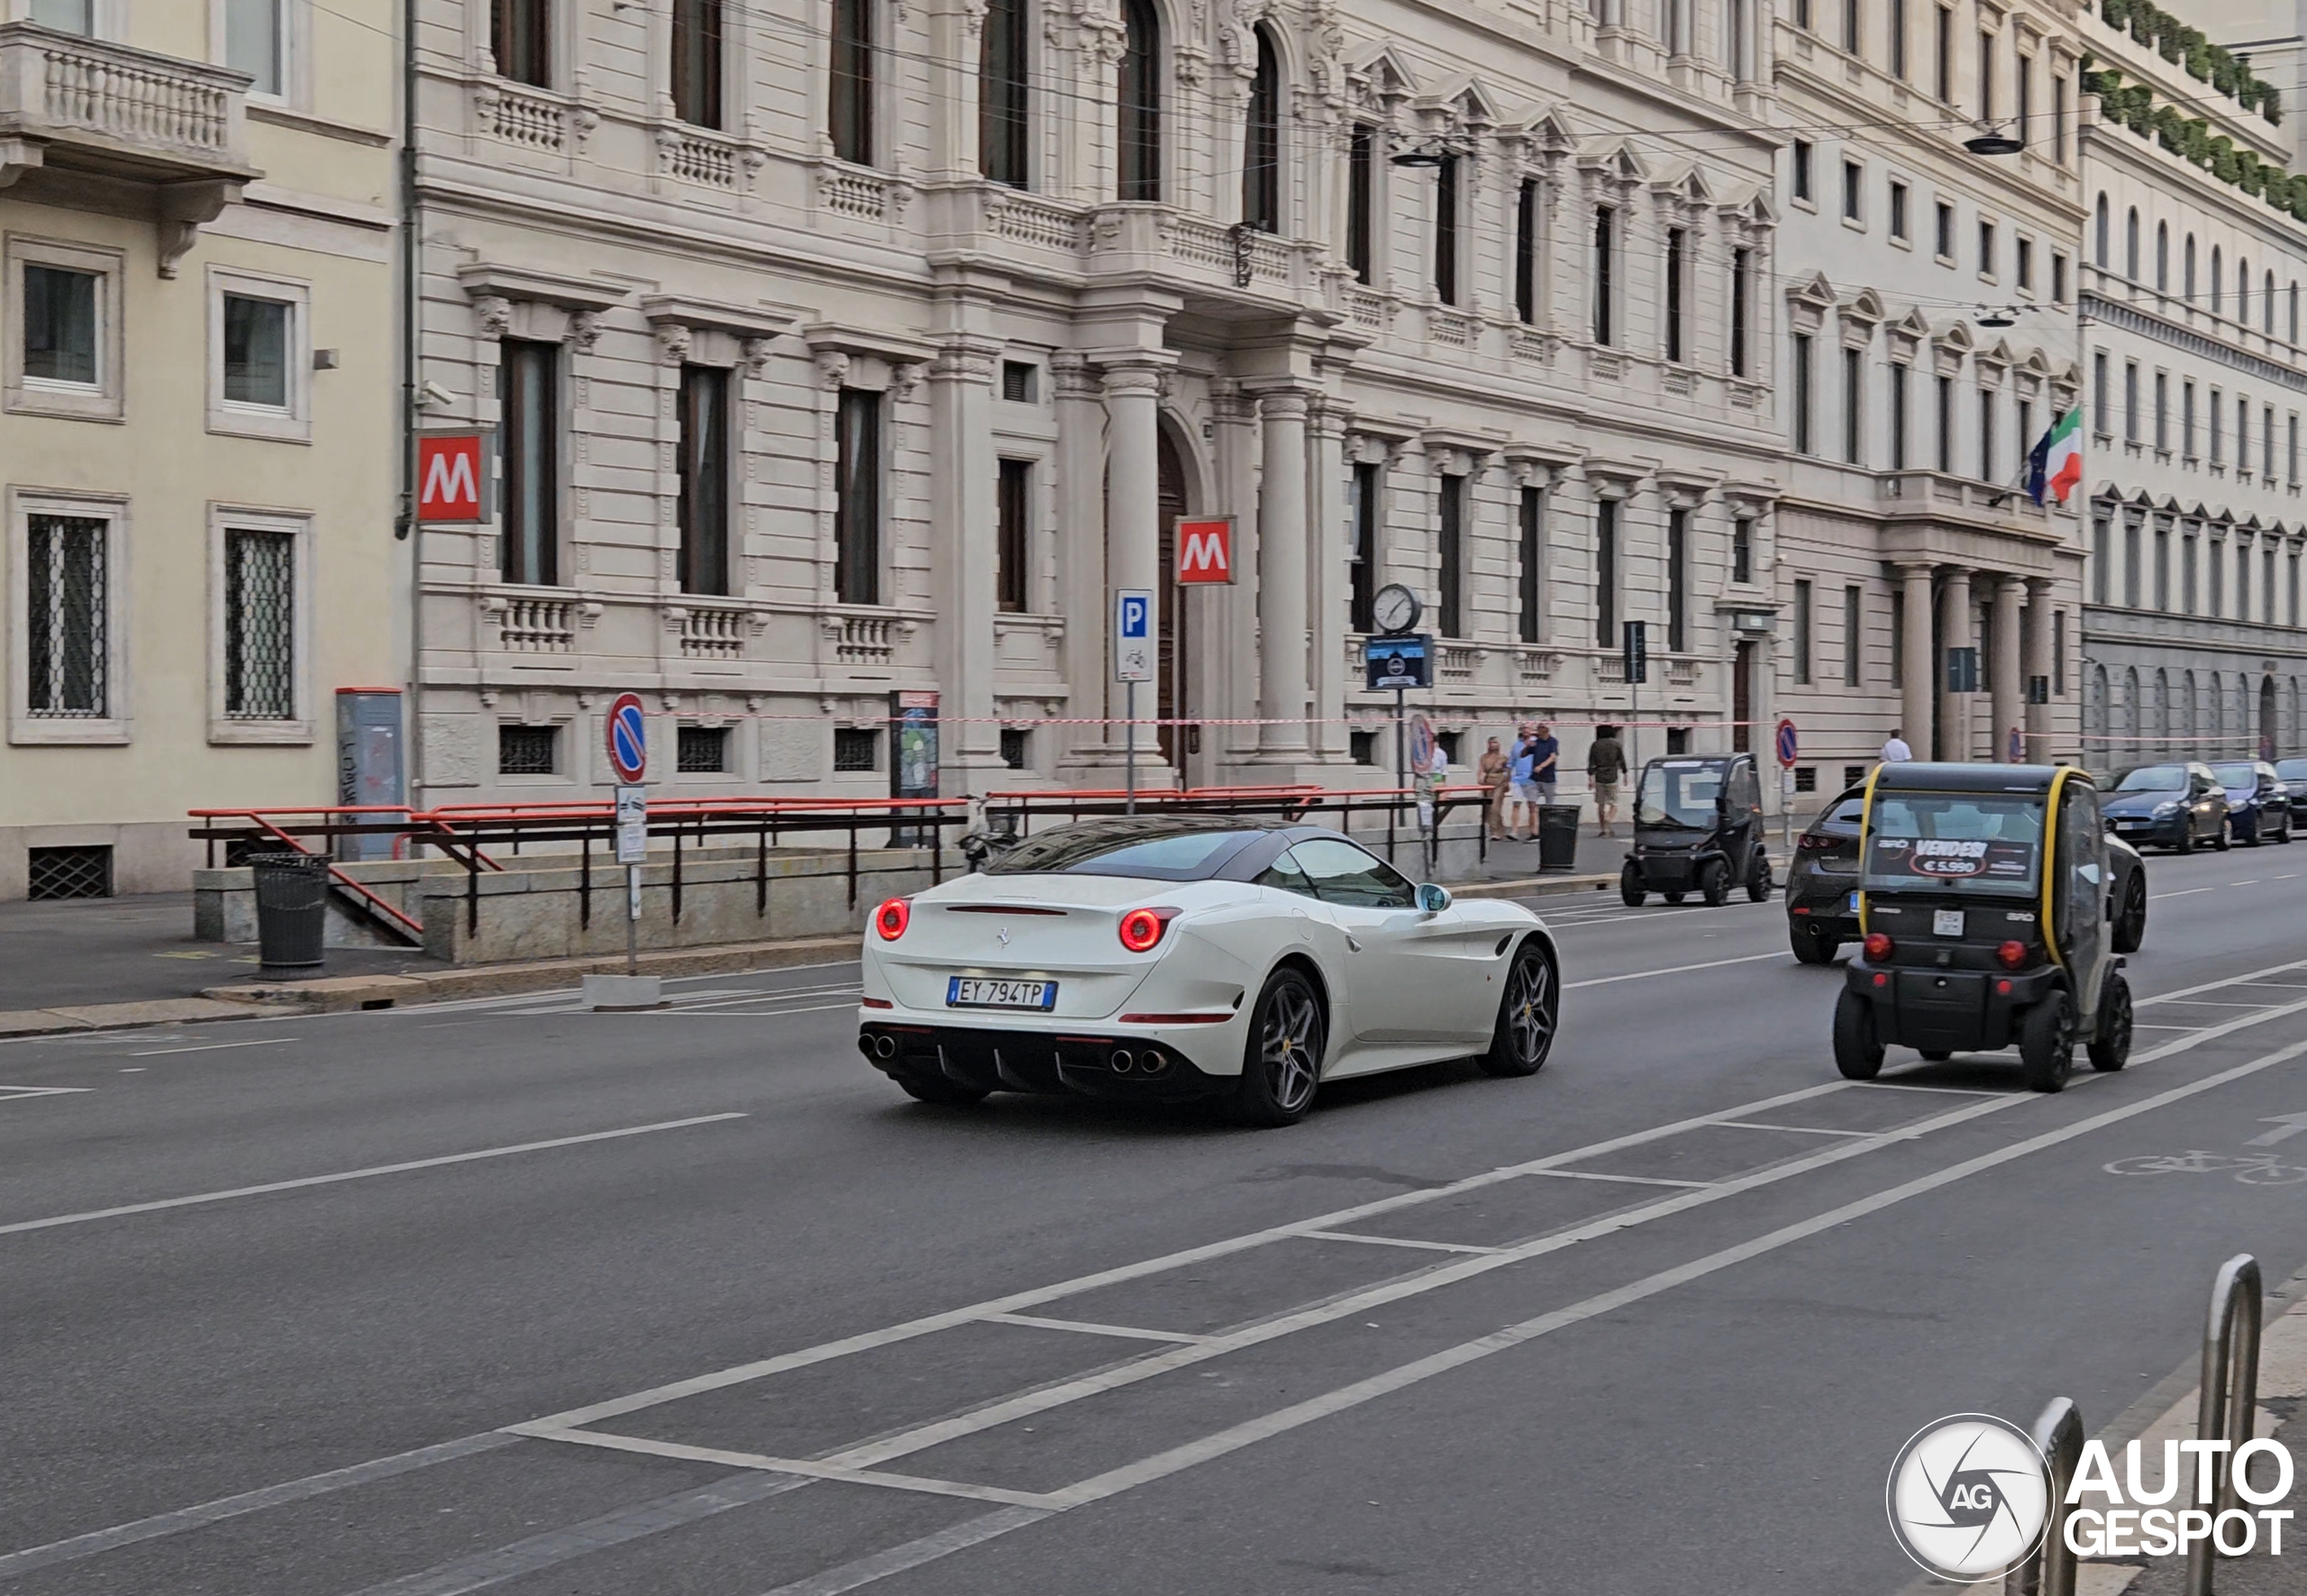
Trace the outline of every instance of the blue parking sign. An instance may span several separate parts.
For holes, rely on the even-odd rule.
[[[1116,681],[1126,682],[1153,680],[1155,664],[1153,630],[1154,594],[1150,590],[1119,589],[1115,594],[1114,666]]]

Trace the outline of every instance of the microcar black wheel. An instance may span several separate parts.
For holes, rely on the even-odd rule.
[[[2125,891],[2122,907],[2111,930],[2111,946],[2115,952],[2126,953],[2137,951],[2143,942],[2147,915],[2147,896],[2142,873],[2135,871]]]
[[[1324,1053],[1326,1026],[1318,998],[1308,979],[1295,968],[1282,967],[1270,975],[1253,1011],[1241,1078],[1233,1099],[1236,1117],[1246,1125],[1277,1128],[1303,1119],[1313,1101]]]
[[[1878,1075],[1885,1051],[1877,1037],[1872,1004],[1847,989],[1837,999],[1833,1026],[1833,1044],[1837,1070],[1844,1078],[1854,1081],[1872,1081]]]
[[[1754,857],[1746,882],[1746,889],[1750,901],[1757,903],[1766,901],[1773,889],[1774,878],[1768,859],[1758,851]]]
[[[2128,1062],[2133,1038],[2133,1007],[2126,978],[2118,971],[2107,975],[2093,1039],[2085,1049],[2093,1069],[2103,1073],[2121,1070]]]
[[[1790,926],[1789,939],[1794,957],[1803,964],[1824,965],[1833,962],[1840,941],[1829,933],[1823,933],[1811,926]]]
[[[1559,983],[1554,963],[1542,942],[1533,935],[1517,950],[1510,966],[1490,1049],[1477,1062],[1485,1073],[1499,1077],[1522,1077],[1536,1073],[1546,1061],[1555,1039],[1559,1018]]]
[[[1719,907],[1727,902],[1730,891],[1731,880],[1728,863],[1717,859],[1709,862],[1702,870],[1700,880],[1700,889],[1704,901],[1708,907]]]
[[[1646,900],[1646,894],[1639,870],[1630,862],[1622,869],[1619,886],[1622,901],[1628,907],[1641,907]]]
[[[2025,1085],[2039,1093],[2062,1090],[2070,1066],[2074,1040],[2071,999],[2063,991],[2056,991],[2028,1009],[2020,1024],[2020,1048]]]

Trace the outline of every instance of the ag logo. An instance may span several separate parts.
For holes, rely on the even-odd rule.
[[[2044,1535],[2049,1510],[2047,1467],[2034,1442],[2014,1425],[1992,1416],[1967,1414],[1939,1419],[1909,1439],[1892,1465],[1885,1494],[1892,1529],[1902,1549],[1929,1573],[1956,1583],[1981,1583],[1999,1578],[2032,1554]]]

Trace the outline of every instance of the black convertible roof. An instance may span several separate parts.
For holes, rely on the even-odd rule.
[[[2078,767],[1984,763],[1903,762],[1883,765],[1874,780],[1875,792],[1903,791],[2047,794],[2055,778],[2064,769],[2072,780],[2092,780],[2087,772]]]

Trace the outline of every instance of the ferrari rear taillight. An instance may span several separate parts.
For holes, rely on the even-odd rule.
[[[903,935],[909,923],[909,899],[901,897],[886,899],[876,910],[873,917],[874,928],[884,941],[894,942]]]
[[[1125,949],[1133,953],[1144,953],[1152,950],[1162,941],[1168,922],[1181,912],[1173,907],[1140,907],[1126,912],[1120,918],[1117,929],[1118,938]]]
[[[1865,956],[1870,961],[1880,962],[1888,958],[1894,950],[1894,941],[1886,932],[1870,932],[1864,939],[1863,949]]]

